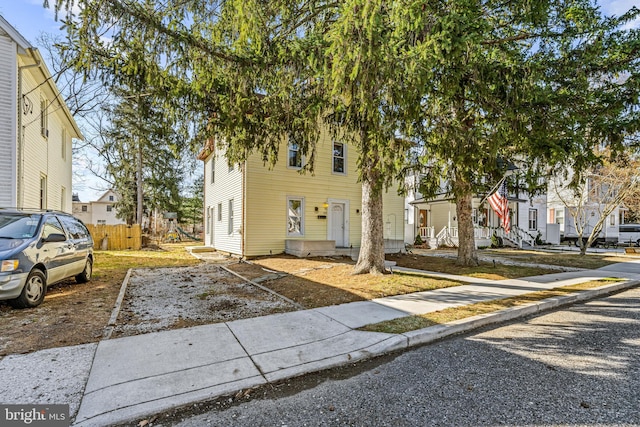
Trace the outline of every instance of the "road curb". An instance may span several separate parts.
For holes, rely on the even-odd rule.
[[[640,282],[633,280],[603,286],[595,289],[587,290],[570,295],[549,298],[526,305],[509,308],[495,312],[475,316],[451,322],[401,334],[407,338],[409,347],[431,343],[449,336],[467,332],[486,326],[501,323],[558,308],[608,295],[637,286]]]

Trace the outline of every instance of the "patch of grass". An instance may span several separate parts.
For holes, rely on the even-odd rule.
[[[588,253],[583,256],[575,252],[560,252],[554,253],[526,250],[498,249],[487,249],[479,252],[484,255],[488,255],[495,254],[496,257],[505,258],[515,261],[530,263],[590,269],[595,269],[619,262],[624,262],[629,259],[623,257],[600,254]]]
[[[396,262],[398,266],[403,267],[472,277],[493,280],[500,280],[532,276],[544,274],[549,274],[560,270],[559,269],[539,267],[527,267],[508,265],[490,262],[480,262],[479,267],[464,267],[456,265],[456,259],[435,256],[403,254],[387,255],[387,259]]]
[[[169,244],[161,246],[160,250],[137,250],[115,251],[94,251],[93,279],[97,280],[101,279],[108,280],[116,275],[119,281],[121,282],[129,268],[152,267],[173,267],[194,265],[201,262],[185,251],[183,244]]]
[[[212,291],[208,291],[210,292],[204,292],[196,295],[196,299],[197,298],[200,300],[206,300],[208,297],[213,296],[214,296],[214,292]]]
[[[314,308],[350,302],[369,300],[382,297],[445,288],[464,284],[457,281],[424,277],[399,273],[383,275],[364,274],[360,275],[351,275],[353,265],[337,265],[331,268],[325,268],[287,276],[276,280],[265,282],[265,286],[297,302],[306,308]]]
[[[543,291],[534,292],[507,298],[477,303],[465,306],[448,308],[443,310],[422,315],[415,315],[364,326],[360,330],[375,332],[381,332],[397,334],[428,327],[501,310],[512,307],[519,306],[554,297],[566,295],[585,290],[596,288],[621,281],[617,278],[605,278],[574,285],[555,288]]]

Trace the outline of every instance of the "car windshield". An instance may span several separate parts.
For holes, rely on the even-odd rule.
[[[0,238],[11,239],[33,238],[36,232],[40,221],[41,215],[33,214],[7,213],[0,213]]]

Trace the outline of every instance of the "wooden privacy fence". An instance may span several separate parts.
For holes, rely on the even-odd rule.
[[[115,225],[100,225],[86,224],[94,240],[94,249],[99,250],[123,250],[127,249],[138,250],[142,248],[142,239],[141,226],[138,224],[130,226],[125,224]]]

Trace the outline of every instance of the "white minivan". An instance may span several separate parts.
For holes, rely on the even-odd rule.
[[[619,232],[618,243],[622,245],[626,245],[631,246],[635,245],[640,247],[640,224],[620,224],[619,227]]]

